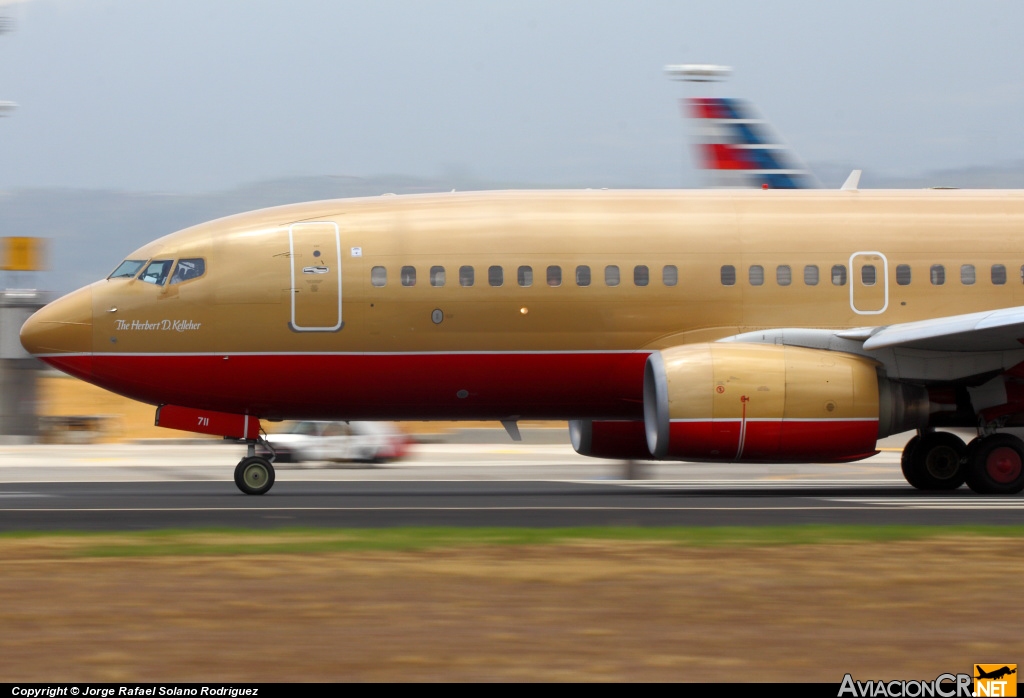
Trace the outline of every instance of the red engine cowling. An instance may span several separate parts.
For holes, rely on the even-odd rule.
[[[924,389],[879,378],[876,363],[864,357],[814,349],[776,345],[717,343],[676,347],[651,354],[645,369],[644,402],[646,439],[655,459],[778,462],[849,461],[873,455],[878,437],[921,426],[928,414],[928,398]]]
[[[571,420],[569,424],[570,438],[574,449],[581,455],[603,458],[629,460],[648,460],[652,458],[647,441],[644,421],[609,421]]]

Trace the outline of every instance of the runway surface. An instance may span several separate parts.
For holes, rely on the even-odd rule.
[[[642,464],[628,474],[624,464],[579,457],[568,445],[442,444],[417,446],[408,459],[379,467],[351,464],[280,464],[274,489],[262,498],[242,495],[232,483],[233,466],[242,455],[240,446],[215,443],[207,445],[0,446],[0,530],[135,530],[216,526],[255,528],[291,526],[372,527],[414,525],[478,526],[699,525],[777,525],[799,523],[920,524],[1024,524],[1024,496],[979,497],[965,488],[949,493],[920,493],[905,483],[899,469],[899,452],[894,448],[860,463],[784,465]]]

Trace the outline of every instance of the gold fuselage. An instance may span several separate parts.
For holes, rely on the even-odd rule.
[[[563,355],[613,357],[702,342],[763,328],[844,328],[885,325],[1024,304],[1024,193],[1013,191],[586,191],[457,193],[314,202],[262,210],[213,221],[160,238],[127,256],[139,260],[204,259],[205,275],[185,283],[156,285],[128,278],[103,280],[60,300],[31,320],[22,338],[31,351],[84,378],[141,400],[245,411],[274,418],[308,415],[438,418],[481,416],[576,417],[595,402],[595,418],[639,418],[643,361],[628,361],[630,375],[620,375],[613,361],[596,365],[599,373],[562,374],[577,364],[535,359]],[[261,364],[263,373],[295,370],[274,387],[290,385],[338,408],[302,412],[298,396],[287,406],[262,397],[257,380],[230,373],[238,357],[445,357],[446,363],[349,363]],[[141,365],[140,357],[218,359],[224,363],[173,367],[176,385],[197,371],[220,387],[170,386],[157,375],[165,364]],[[501,385],[501,361],[467,362],[463,390],[458,357],[519,356]],[[339,371],[385,370],[371,383],[352,373],[343,381]],[[460,285],[460,267],[474,268],[474,285]],[[444,267],[445,285],[431,285],[431,268]],[[617,265],[621,282],[608,286],[604,270]],[[547,269],[561,267],[561,284],[548,285]],[[650,283],[635,284],[634,269],[646,266]],[[386,285],[373,285],[373,268],[386,269]],[[403,285],[403,267],[416,269],[415,285]],[[518,269],[532,269],[532,285],[519,284]],[[589,267],[590,284],[578,284],[577,268]],[[806,267],[817,267],[818,284],[805,283]],[[458,406],[471,403],[479,384],[479,412]],[[501,267],[501,285],[491,285],[491,267]],[[844,284],[833,283],[833,268],[844,268]],[[587,380],[608,385],[581,387]]]
[[[888,324],[1024,304],[1024,194],[1017,192],[924,191],[904,192],[608,192],[470,193],[330,201],[282,207],[226,218],[166,236],[128,256],[135,259],[208,259],[206,276],[177,286],[155,286],[136,280],[103,280],[93,286],[95,353],[241,351],[531,351],[652,349],[719,338],[752,329],[787,327],[842,328]],[[288,229],[298,221],[336,223],[340,234],[343,330],[335,332],[296,332],[289,328],[292,294],[291,268],[315,261],[291,258]],[[116,321],[185,320],[202,325],[197,331],[118,331]],[[848,270],[845,286],[834,285],[829,273],[834,265],[848,266],[876,258],[877,283],[865,287],[856,268]],[[369,270],[377,265],[387,268],[387,285],[372,287]],[[461,287],[457,271],[464,265],[475,267],[475,285]],[[608,264],[620,267],[621,284],[607,287],[603,273]],[[650,284],[636,287],[632,273],[637,264],[649,267]],[[530,265],[535,276],[530,287],[517,285],[516,269]],[[445,286],[431,286],[428,275],[432,265],[446,268]],[[804,284],[803,271],[807,265],[817,265],[821,279],[815,287]],[[552,264],[562,267],[561,286],[549,286],[544,273]],[[667,287],[661,279],[665,264],[678,267],[678,284]],[[593,275],[589,286],[576,285],[575,269],[586,264]],[[494,265],[503,267],[503,286],[490,286],[486,272]],[[403,287],[399,278],[405,265],[417,269],[416,285]],[[993,285],[990,272],[992,264],[1005,265],[1006,284]],[[780,265],[789,266],[793,282],[782,287],[775,276]],[[975,265],[976,283],[961,283],[961,265]],[[910,265],[911,283],[897,285],[896,266]],[[722,266],[735,267],[735,285],[722,285]],[[750,285],[750,267],[763,267],[764,284]],[[931,266],[944,266],[945,283],[931,284]],[[443,322],[432,322],[433,310],[442,310]]]

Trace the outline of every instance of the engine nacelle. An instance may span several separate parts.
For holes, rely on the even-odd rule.
[[[879,376],[876,363],[864,357],[822,350],[776,345],[722,343],[680,346],[651,354],[645,369],[644,404],[646,437],[651,452],[655,458],[684,460],[820,462],[856,460],[873,454],[878,437],[923,426],[928,418],[928,396],[923,388],[891,381]]]
[[[570,440],[576,452],[582,455],[594,457],[627,460],[648,460],[652,458],[648,446],[644,421],[609,421],[571,420],[569,424]]]

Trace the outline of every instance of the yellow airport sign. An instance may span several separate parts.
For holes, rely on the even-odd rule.
[[[28,237],[5,237],[3,241],[3,253],[1,269],[5,271],[37,271],[43,269],[45,265],[45,242],[44,238]]]

